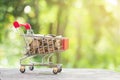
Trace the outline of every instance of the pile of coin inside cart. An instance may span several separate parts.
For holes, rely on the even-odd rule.
[[[27,55],[43,54],[49,53],[47,54],[56,52],[60,51],[59,52],[67,49],[68,48],[66,44],[68,41],[69,40],[61,36],[54,36],[50,35],[44,36],[40,35],[42,36],[38,35],[40,36],[35,35],[37,36],[33,35],[35,36],[30,38],[32,38],[31,41],[30,41],[28,46],[29,46],[28,50],[26,54]]]

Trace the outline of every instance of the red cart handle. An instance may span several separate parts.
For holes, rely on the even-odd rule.
[[[24,26],[26,30],[32,29],[31,28],[30,24],[26,23],[27,24],[20,24],[19,22],[15,21],[13,24],[15,28],[20,28],[18,27]]]

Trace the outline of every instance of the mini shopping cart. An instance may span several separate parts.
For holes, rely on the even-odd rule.
[[[29,66],[29,69],[32,71],[34,68],[34,66],[47,66],[53,68],[53,73],[56,74],[62,71],[62,64],[54,64],[54,63],[50,61],[51,56],[52,58],[53,53],[60,52],[64,51],[68,49],[68,40],[69,42],[68,38],[63,37],[61,36],[57,36],[50,34],[48,35],[34,34],[33,30],[31,28],[30,24],[26,23],[27,24],[21,24],[16,21],[13,24],[16,29],[18,30],[18,28],[23,26],[27,30],[26,34],[20,34],[24,39],[25,43],[26,47],[25,45],[25,50],[24,57],[20,59],[20,72],[23,73],[25,72],[25,66]],[[30,57],[38,56],[39,54],[41,57],[41,62],[37,63],[33,62],[28,64],[22,63],[23,61]],[[47,60],[45,62],[45,60],[47,56]]]

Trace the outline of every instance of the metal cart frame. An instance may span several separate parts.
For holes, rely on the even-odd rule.
[[[51,35],[49,36],[50,35],[46,36],[38,34],[34,34],[34,33],[31,28],[31,27],[28,23],[26,24],[19,24],[16,20],[13,24],[15,28],[20,28],[18,27],[24,26],[27,31],[27,33],[25,34],[21,34],[21,35],[24,39],[26,45],[25,50],[26,50],[25,53],[24,58],[23,56],[20,60],[20,72],[23,73],[25,72],[25,67],[28,66],[30,67],[28,68],[32,71],[34,68],[34,66],[47,66],[53,68],[53,73],[56,74],[62,71],[62,64],[55,64],[52,62],[50,62],[50,58],[54,55],[52,54],[56,52],[56,51],[60,52],[64,50],[53,50],[53,52],[50,52],[48,41],[49,37],[52,41],[52,46],[53,47],[56,45],[53,45],[54,44],[52,39],[57,39],[57,37],[52,37]],[[46,39],[47,42],[48,52],[45,52],[45,49],[44,51],[42,55],[40,51],[39,53],[41,54],[36,54],[34,51],[34,55],[32,52],[28,52],[28,53],[27,55],[27,51],[30,50],[29,45],[29,43],[27,39],[28,37],[34,39],[32,40],[41,38],[42,39],[42,43],[41,47],[43,47],[43,42],[44,44],[43,40],[44,41],[43,39]],[[27,64],[23,63],[25,64],[21,63],[28,58],[33,58],[31,57],[37,56],[38,55],[42,56],[41,62],[39,63],[34,62]],[[47,58],[47,61],[45,61],[45,58]],[[62,37],[58,37],[58,39],[60,38]],[[46,47],[43,48],[44,50],[45,48]]]

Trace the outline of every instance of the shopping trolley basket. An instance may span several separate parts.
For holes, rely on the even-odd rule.
[[[55,64],[51,62],[50,63],[50,59],[53,54],[53,53],[60,52],[64,51],[68,49],[68,38],[60,36],[50,35],[52,34],[48,35],[34,34],[33,30],[31,28],[30,24],[26,23],[27,24],[21,24],[16,21],[13,24],[16,29],[18,29],[18,28],[23,26],[27,30],[26,34],[21,34],[21,35],[24,39],[25,43],[26,47],[25,45],[25,50],[24,57],[20,59],[20,72],[23,73],[25,72],[25,66],[29,66],[29,69],[32,71],[34,68],[34,66],[45,66],[52,67],[53,69],[53,73],[56,74],[62,71],[62,64]],[[40,55],[41,57],[42,58],[40,63],[36,63],[34,62],[27,64],[24,63],[24,64],[21,62],[27,59],[28,57],[32,57]],[[45,60],[47,56],[47,60],[45,62],[44,58]]]

